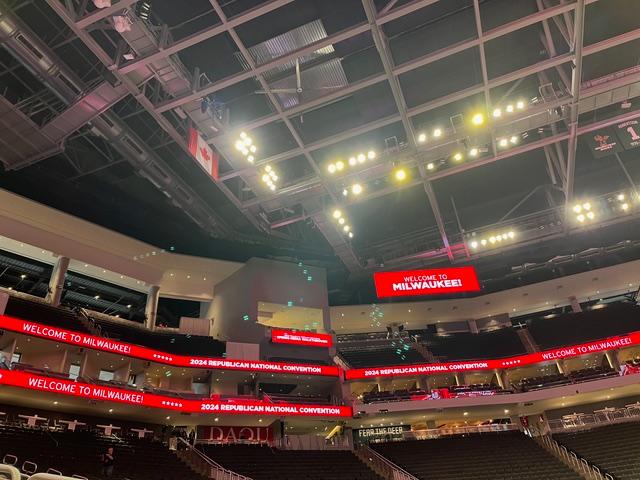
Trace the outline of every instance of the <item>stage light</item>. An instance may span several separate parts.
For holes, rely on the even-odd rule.
[[[394,176],[397,181],[403,181],[406,179],[407,175],[405,170],[403,169],[399,169],[395,171]]]
[[[241,153],[245,156],[247,156],[249,154],[249,150],[246,148],[244,147],[241,149]]]
[[[272,167],[269,165],[268,165],[265,167],[265,171],[268,173],[272,171]]]
[[[345,219],[342,217],[338,219],[338,223],[341,225],[343,225],[345,223]]]
[[[349,238],[353,238],[354,236],[353,232],[349,231],[351,232],[348,232],[348,236]]]
[[[621,193],[617,195],[617,200],[622,202],[623,201],[625,200],[625,195],[622,193]]]
[[[436,138],[438,138],[442,136],[442,132],[441,128],[435,128],[433,132],[433,136]]]
[[[355,157],[350,157],[348,161],[348,164],[351,166],[355,166],[357,163],[357,161]]]
[[[358,195],[362,193],[363,189],[363,187],[358,183],[351,185],[351,191],[354,195]]]
[[[509,231],[508,234],[507,234],[510,239],[514,239],[515,235],[515,232],[513,231]]]
[[[269,186],[270,190],[275,191],[276,187],[275,184],[271,183]]]
[[[242,151],[244,149],[244,145],[242,141],[240,140],[239,140],[235,142],[235,147],[238,151]]]
[[[473,157],[477,156],[479,152],[478,148],[474,147],[469,151],[469,155]]]
[[[627,211],[629,208],[629,204],[627,203],[622,203],[621,208],[623,211]]]
[[[493,244],[496,242],[496,238],[493,236],[492,236],[489,238],[489,242]]]
[[[250,137],[246,136],[243,140],[244,145],[248,147],[251,145],[252,145],[252,139]]]
[[[348,225],[344,225],[343,227],[343,231],[345,232],[349,232],[351,229],[352,228]]]
[[[250,163],[254,163],[254,161],[255,159],[253,155],[249,155],[247,158],[247,159]]]
[[[514,109],[514,106],[511,104],[509,104],[508,106],[507,104],[506,111],[509,113],[513,113]]]
[[[240,136],[240,138],[244,140],[247,136],[247,134],[243,131],[242,131],[239,136]]]
[[[427,164],[427,169],[430,170],[434,170],[435,166],[432,162],[431,162]]]
[[[578,214],[582,211],[582,206],[578,204],[573,206],[573,211]]]
[[[498,118],[501,117],[502,113],[502,110],[499,108],[495,108],[492,113],[494,118]]]
[[[588,211],[586,215],[588,219],[593,220],[595,217],[595,215],[593,211]]]
[[[516,107],[519,111],[520,110],[524,109],[525,105],[525,102],[521,100],[519,100],[518,102],[517,100]]]
[[[249,148],[250,152],[252,153],[256,153],[257,149],[258,148],[254,145],[251,145]]]
[[[586,202],[582,204],[582,208],[585,210],[591,210],[591,206],[590,202]]]
[[[357,157],[358,163],[362,164],[363,163],[364,163],[366,159],[365,155],[361,153]]]
[[[460,161],[464,158],[463,157],[462,153],[458,152],[457,152],[453,155],[453,159],[456,161]],[[477,148],[476,150],[476,155],[477,153]]]
[[[342,193],[344,197],[345,196],[348,196],[348,191],[347,189],[343,189]]]
[[[508,146],[508,140],[506,138],[502,138],[501,140],[500,138],[498,143],[500,147],[505,148]]]
[[[342,161],[338,161],[337,163],[336,161],[335,167],[337,171],[342,171],[344,168],[344,163]]]
[[[470,245],[472,249],[476,249],[478,246],[478,242],[476,241],[472,241],[470,244]]]
[[[485,119],[483,114],[481,113],[477,113],[472,116],[472,123],[477,126],[481,126],[484,123]]]
[[[424,133],[420,133],[418,136],[418,142],[420,143],[424,143],[427,139],[427,135]]]
[[[367,158],[370,160],[372,160],[376,158],[376,152],[372,150],[370,150],[367,154]]]
[[[332,213],[334,219],[338,219],[342,217],[342,212],[338,209],[337,209],[333,211],[333,215]]]
[[[581,223],[585,221],[585,215],[581,214],[579,214],[576,218],[578,221],[579,222]]]
[[[487,245],[487,241],[486,239],[482,239],[480,242],[480,243],[482,246],[486,246]]]
[[[513,136],[510,138],[510,142],[515,145],[516,144],[517,144],[519,140],[517,136]]]
[[[336,172],[336,165],[332,163],[333,164],[329,164],[327,168],[329,173],[332,174]]]
[[[263,182],[265,182],[265,183],[269,181],[270,180],[270,176],[268,174],[264,174],[262,177]]]

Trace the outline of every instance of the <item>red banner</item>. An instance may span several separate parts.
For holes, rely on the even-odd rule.
[[[445,373],[515,368],[533,364],[567,358],[637,345],[640,345],[640,332],[635,332],[630,334],[572,346],[501,359],[494,359],[473,361],[407,365],[357,369],[352,369],[345,372],[346,380],[385,377],[427,375]]]
[[[198,426],[198,432],[197,437],[198,441],[207,442],[232,443],[242,442],[271,443],[274,438],[274,433],[272,427],[248,426]]]
[[[277,343],[297,345],[319,347],[331,347],[333,344],[333,337],[328,334],[324,334],[278,329],[271,329],[271,339],[273,343]]]
[[[378,298],[402,296],[416,296],[480,291],[480,287],[475,270],[472,266],[436,269],[390,272],[374,272],[374,281]]]
[[[190,152],[197,161],[209,175],[211,175],[215,180],[219,179],[219,154],[211,148],[196,129],[192,127],[189,127],[188,140],[188,148]]]
[[[212,399],[198,400],[189,400],[129,390],[89,384],[33,374],[21,371],[5,370],[0,370],[0,385],[4,385],[83,398],[172,410],[189,413],[206,413],[236,415],[316,416],[321,417],[352,417],[351,407],[342,406],[289,404],[272,404],[259,400],[240,403],[228,403]]]
[[[4,315],[0,315],[0,328],[32,336],[83,347],[175,366],[186,367],[273,373],[330,376],[339,376],[339,369],[335,366],[330,366],[286,363],[280,362],[267,362],[255,360],[237,360],[221,358],[195,357],[176,355],[114,340],[85,334],[22,320]]]

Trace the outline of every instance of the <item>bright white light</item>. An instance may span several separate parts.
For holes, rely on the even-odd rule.
[[[348,161],[349,165],[351,166],[355,166],[357,163],[357,161],[355,157],[350,157]]]
[[[483,124],[485,119],[484,120],[484,115],[481,113],[477,113],[473,115],[472,119],[472,123],[477,126],[479,126]]]
[[[349,232],[351,228],[349,225],[344,225],[343,227],[343,231],[345,232]]]
[[[478,242],[476,241],[472,241],[470,244],[470,245],[472,249],[476,249],[478,246]]]
[[[367,158],[370,160],[372,160],[376,158],[376,152],[372,150],[370,150],[367,154]]]
[[[255,153],[257,151],[257,147],[255,145],[251,145],[249,148],[250,152]]]
[[[624,201],[625,199],[625,195],[622,193],[621,193],[617,195],[617,200],[620,201]]]
[[[265,183],[270,181],[270,178],[268,174],[264,174],[262,177],[263,182],[265,182]]]
[[[333,164],[329,164],[327,168],[329,173],[334,174],[336,170],[336,165],[332,163]]]
[[[243,139],[244,139],[248,136],[247,135],[245,132],[241,132],[240,134],[240,138]]]
[[[245,146],[250,146],[252,144],[252,140],[251,138],[247,136],[247,137],[243,139],[243,142]]]
[[[353,232],[348,232],[348,234],[349,238],[353,238],[354,236]]]
[[[510,142],[513,144],[517,144],[518,142],[518,138],[517,136],[513,136],[510,138]]]
[[[243,155],[247,156],[249,154],[249,150],[248,149],[243,147],[241,151]]]
[[[436,138],[438,138],[442,136],[442,132],[441,128],[435,128],[433,132],[433,136]]]
[[[357,156],[357,159],[360,164],[364,163],[366,159],[366,156],[362,153]]]
[[[338,219],[338,223],[341,225],[343,225],[345,223],[345,219],[342,217]]]
[[[463,158],[462,154],[459,152],[458,152],[453,155],[453,159],[456,161],[461,161]]]
[[[516,102],[516,108],[520,110],[524,109],[525,105],[524,101],[520,100]]]
[[[276,187],[273,183],[269,185],[269,188],[273,191],[275,191]]]
[[[235,142],[235,147],[238,151],[242,151],[244,149],[244,145],[242,141],[240,140],[239,140]]]
[[[265,167],[265,171],[268,173],[271,172],[272,168],[270,165],[268,165]]]
[[[509,231],[508,233],[508,237],[511,239],[512,239],[516,236],[515,235],[514,231]]]
[[[351,190],[354,195],[358,195],[363,192],[363,187],[358,183],[352,185]]]
[[[279,177],[276,175],[275,174],[271,175],[271,176],[274,182],[278,180]]]
[[[335,167],[337,171],[342,171],[344,168],[344,162],[340,161],[338,161],[337,163],[336,161]]]
[[[394,175],[396,180],[398,181],[402,181],[406,179],[406,171],[403,169],[397,169]]]
[[[333,211],[333,218],[338,219],[341,217],[342,217],[342,212],[338,209],[337,209]]]
[[[469,155],[473,157],[477,156],[479,152],[478,148],[473,147],[469,152]]]
[[[588,219],[593,220],[595,216],[594,212],[590,211],[586,214],[586,215]]]
[[[427,165],[427,169],[429,170],[433,170],[435,167],[433,163],[428,163]]]
[[[342,196],[346,196],[348,195],[348,191],[347,189],[343,189],[342,194],[344,195]]]
[[[591,210],[591,204],[588,202],[586,202],[582,204],[582,208],[585,210]]]
[[[503,148],[508,146],[508,140],[505,138],[503,138],[498,141],[500,147],[504,147]]]
[[[493,236],[492,235],[489,239],[489,242],[493,244],[494,243],[496,242],[496,238]]]
[[[418,136],[418,142],[420,143],[424,143],[427,139],[427,135],[424,133],[420,133]]]
[[[582,214],[580,214],[575,218],[579,221],[577,222],[581,222],[581,223],[585,221],[585,216]]]
[[[502,240],[502,235],[497,235],[496,237],[496,241],[499,242],[503,241]]]
[[[253,163],[255,159],[253,155],[249,155],[247,158],[247,160],[251,163]]]
[[[580,213],[582,210],[582,206],[577,204],[573,207],[573,211],[576,213]]]
[[[629,208],[629,207],[628,203],[623,203],[621,206],[621,207],[623,211],[627,211]]]
[[[480,242],[482,246],[486,246],[487,245],[487,241],[486,239],[482,239]]]
[[[508,104],[510,105],[507,105],[506,110],[508,113],[512,113],[514,110],[514,106],[512,104]]]
[[[498,118],[501,117],[502,113],[502,110],[499,108],[497,108],[493,110],[493,114],[492,112],[494,118]]]

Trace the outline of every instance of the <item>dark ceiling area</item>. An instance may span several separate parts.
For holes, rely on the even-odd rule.
[[[640,13],[635,0],[169,0],[0,0],[0,50],[1,188],[163,248],[187,254],[238,261],[257,256],[327,267],[332,304],[376,301],[370,277],[374,270],[475,264],[486,290],[498,290],[638,258],[640,199],[636,188],[640,173]],[[208,149],[219,157],[218,175],[205,171],[198,159]],[[201,139],[195,150],[189,138]]]

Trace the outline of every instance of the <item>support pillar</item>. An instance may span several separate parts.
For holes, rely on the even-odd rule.
[[[463,375],[457,372],[454,374],[456,385],[457,386],[461,386],[465,384],[464,382],[465,380]]]
[[[494,369],[494,374],[495,374],[498,385],[501,389],[505,389],[504,380],[503,381],[502,371],[497,369]]]
[[[618,354],[618,350],[611,350],[605,352],[605,356],[608,363],[611,368],[617,371],[621,370],[620,369],[620,363]]]
[[[582,308],[575,295],[573,295],[569,297],[570,304],[572,309],[572,312],[577,313],[582,312]]]
[[[559,372],[559,373],[564,374],[566,373],[566,370],[565,365],[563,360],[556,360],[556,365]]]
[[[477,325],[477,323],[475,319],[474,319],[467,320],[467,321],[470,333],[474,334],[478,334],[479,332]]]
[[[160,287],[157,285],[152,285],[149,289],[145,311],[145,326],[150,330],[154,330],[155,328]]]
[[[48,292],[46,296],[46,301],[54,306],[59,306],[61,299],[70,259],[67,257],[59,256],[54,267],[48,286]]]

